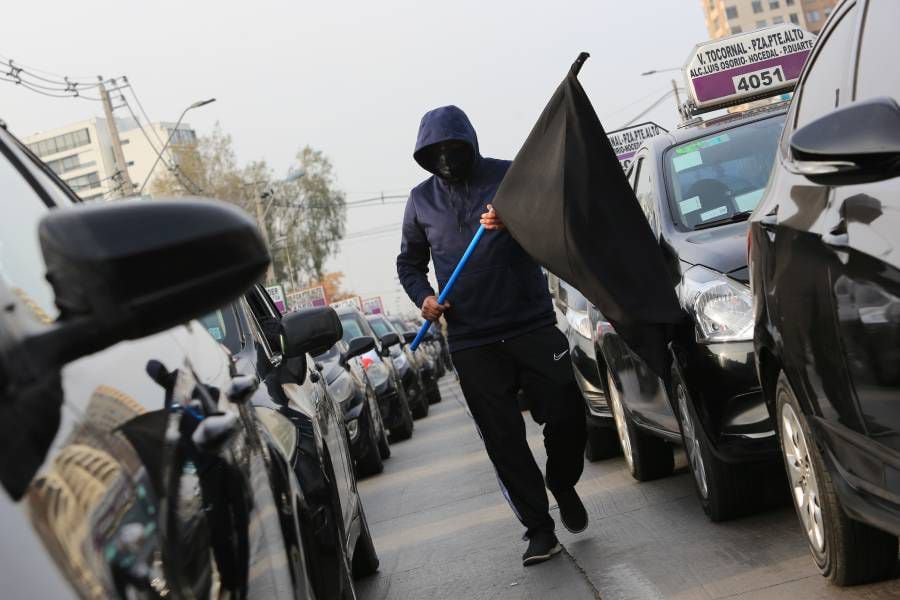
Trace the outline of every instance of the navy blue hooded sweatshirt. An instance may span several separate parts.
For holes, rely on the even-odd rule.
[[[475,131],[465,113],[455,105],[430,110],[421,120],[413,158],[424,168],[434,174],[434,164],[428,164],[429,153],[422,149],[446,140],[461,140],[471,145],[476,156],[474,170],[465,182],[451,184],[433,174],[412,190],[406,205],[402,233],[401,251],[397,258],[397,269],[400,281],[411,300],[420,308],[427,296],[436,295],[427,278],[429,257],[433,259],[439,288],[443,288],[480,224],[480,216],[493,198],[511,162],[481,157]],[[452,306],[446,313],[450,351],[458,351],[507,339],[556,322],[545,277],[538,266],[506,230],[486,232],[457,281],[448,299]]]

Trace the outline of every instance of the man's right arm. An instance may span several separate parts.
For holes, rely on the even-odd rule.
[[[416,306],[421,308],[427,297],[436,295],[427,278],[430,249],[424,230],[418,221],[413,200],[411,196],[406,205],[402,229],[401,249],[396,261],[399,280],[407,294]]]

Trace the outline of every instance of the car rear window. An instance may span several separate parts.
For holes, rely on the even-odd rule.
[[[784,113],[766,119],[749,123],[685,142],[669,149],[666,154],[667,174],[672,210],[680,224],[689,229],[752,211],[760,200],[767,184],[785,119]]]
[[[376,334],[381,337],[389,333],[393,333],[391,327],[381,318],[374,318],[369,320],[370,325]]]
[[[341,316],[341,321],[343,328],[343,335],[342,339],[344,342],[348,342],[354,338],[364,336],[365,334],[356,319],[354,315]]]

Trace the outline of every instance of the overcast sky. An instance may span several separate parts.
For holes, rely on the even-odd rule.
[[[551,94],[581,50],[592,54],[579,76],[605,126],[610,130],[629,120],[665,92],[674,73],[640,77],[642,71],[681,66],[693,46],[707,37],[700,0],[487,1],[277,2],[265,0],[239,1],[49,2],[9,2],[4,8],[4,32],[0,54],[32,67],[70,76],[128,76],[152,119],[174,121],[187,104],[213,96],[219,101],[190,113],[188,121],[202,136],[218,121],[233,138],[240,161],[264,159],[280,173],[288,173],[296,150],[306,144],[324,151],[333,161],[340,185],[350,201],[381,194],[404,194],[427,175],[410,158],[420,117],[428,108],[455,103],[468,113],[477,130],[483,155],[512,159]],[[389,233],[346,240],[328,268],[345,272],[345,285],[364,295],[384,295],[388,309],[412,309],[396,282],[394,262],[399,246],[399,227]],[[74,99],[50,99],[0,81],[0,117],[20,136],[102,114],[100,104]],[[348,210],[347,230],[350,234],[401,222],[402,200],[388,205]],[[677,120],[671,99],[647,116],[667,128]]]

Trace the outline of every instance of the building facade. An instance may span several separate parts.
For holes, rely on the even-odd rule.
[[[95,117],[90,119],[25,137],[24,142],[36,154],[84,200],[110,199],[122,188],[113,152],[112,140],[107,122],[104,118]],[[156,162],[158,154],[175,127],[174,123],[161,122],[144,125],[143,132],[134,120],[116,119],[119,135],[130,178],[136,188],[129,193],[136,193],[153,168],[150,180],[167,171],[174,158],[170,150],[174,146],[196,143],[196,134],[188,124],[180,124],[166,153],[165,161]]]
[[[814,33],[819,33],[838,0],[700,0],[703,7],[709,36],[714,39],[737,33],[746,32],[764,27],[782,23],[792,23]]]

